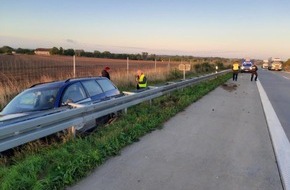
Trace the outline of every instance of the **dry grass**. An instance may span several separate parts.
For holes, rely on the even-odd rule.
[[[42,75],[39,80],[35,79],[29,79],[23,80],[19,83],[16,79],[11,78],[7,79],[6,83],[0,83],[0,94],[3,96],[0,96],[0,107],[6,105],[12,98],[23,90],[37,83],[47,82],[64,79],[66,78],[70,78],[73,76],[67,75],[68,76],[62,75],[57,78],[54,78],[47,75]],[[110,72],[112,82],[120,88],[125,88],[129,86],[133,87],[134,86],[136,85],[135,78],[136,71],[130,71],[127,76],[127,72],[116,71],[111,73]],[[169,71],[158,68],[160,69],[148,69],[144,71],[148,79],[148,85],[150,85],[150,81],[165,81],[169,74]],[[87,75],[90,76],[94,76],[92,75]]]

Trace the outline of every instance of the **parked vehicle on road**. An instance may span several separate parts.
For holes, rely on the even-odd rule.
[[[282,62],[280,58],[271,58],[273,57],[269,58],[269,65],[268,69],[271,70],[281,71],[282,69]]]
[[[25,90],[19,94],[6,105],[0,114],[0,121],[31,115],[37,113],[44,112],[53,109],[68,105],[69,103],[88,104],[101,101],[107,100],[116,97],[123,96],[118,89],[111,81],[104,77],[90,77],[88,78],[77,78],[60,81],[36,84]],[[85,124],[87,125],[83,127],[90,128],[94,126],[96,121],[90,121],[92,122]]]
[[[251,72],[252,71],[252,67],[253,63],[250,61],[247,60],[243,62],[241,66],[241,70],[240,68],[241,73],[247,72]]]
[[[262,68],[264,69],[268,69],[269,66],[268,61],[269,60],[263,60]]]

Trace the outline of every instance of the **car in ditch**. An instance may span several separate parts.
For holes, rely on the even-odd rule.
[[[87,77],[85,78],[75,78],[59,81],[49,82],[36,84],[25,90],[19,94],[8,103],[3,109],[0,113],[0,123],[4,121],[27,116],[36,115],[40,113],[44,113],[54,109],[62,107],[67,106],[71,103],[82,104],[89,104],[104,101],[110,99],[119,97],[123,95],[113,83],[108,79],[104,77]],[[84,125],[81,130],[86,130],[96,126],[97,120],[92,120]]]

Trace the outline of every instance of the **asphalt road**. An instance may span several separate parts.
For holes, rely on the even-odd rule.
[[[269,99],[278,117],[289,140],[290,140],[290,73],[283,72],[277,71],[271,71],[260,69],[259,70],[259,79],[263,87],[266,92]]]
[[[269,190],[279,190],[283,189],[263,109],[256,82],[250,82],[250,74],[240,74],[237,82],[228,81],[225,85],[219,87],[165,123],[162,130],[157,130],[145,136],[138,142],[124,149],[121,155],[110,159],[103,165],[98,168],[85,179],[69,189],[74,190],[78,189],[87,190],[143,190],[196,190],[250,190],[254,189]]]

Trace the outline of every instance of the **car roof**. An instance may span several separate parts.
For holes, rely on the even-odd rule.
[[[66,85],[64,84],[69,84],[73,82],[84,81],[93,79],[100,80],[105,80],[108,78],[104,77],[84,77],[80,78],[70,78],[66,80],[56,81],[47,82],[41,83],[37,83],[31,86],[30,88],[42,88],[53,87],[51,88],[56,87],[60,87]]]

